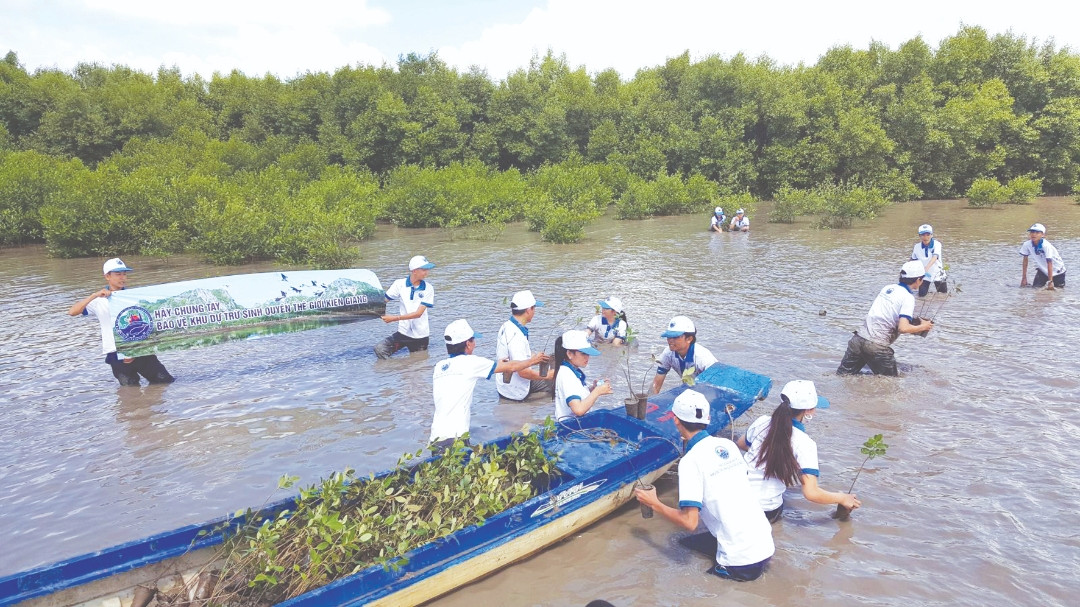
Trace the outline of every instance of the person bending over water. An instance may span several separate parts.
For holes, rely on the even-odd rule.
[[[781,403],[770,416],[761,416],[752,423],[737,443],[741,450],[746,451],[745,459],[750,469],[748,477],[768,520],[774,523],[780,519],[784,506],[783,496],[786,488],[801,484],[803,496],[808,500],[818,504],[840,504],[852,511],[861,505],[855,495],[828,491],[818,487],[819,469],[816,443],[808,435],[804,424],[811,420],[815,411],[829,407],[828,400],[818,396],[813,381],[796,380],[787,383],[781,391]]]

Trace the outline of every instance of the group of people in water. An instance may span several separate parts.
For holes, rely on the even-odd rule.
[[[827,491],[819,486],[817,447],[806,427],[818,410],[829,406],[810,380],[795,380],[784,384],[776,410],[753,421],[745,433],[735,441],[707,434],[712,408],[704,395],[689,388],[672,402],[673,421],[686,447],[679,464],[679,506],[664,505],[653,489],[636,488],[636,498],[677,525],[693,531],[702,521],[717,541],[714,574],[743,582],[760,577],[774,551],[770,524],[781,519],[785,489],[799,485],[805,498],[817,504],[839,504],[852,511],[861,505],[854,494]],[[478,380],[495,378],[499,397],[518,402],[533,397],[552,398],[556,420],[584,415],[596,405],[599,398],[613,392],[609,381],[587,381],[585,370],[599,343],[625,344],[630,335],[625,306],[616,296],[598,301],[599,313],[582,329],[567,330],[556,339],[553,355],[531,351],[528,327],[543,304],[527,289],[510,297],[510,315],[497,332],[494,360],[475,354],[480,336],[464,318],[447,324],[443,336],[448,357],[434,364],[432,383],[434,410],[429,440],[434,448],[446,447],[470,431],[472,398]],[[853,333],[837,373],[856,374],[867,364],[875,374],[898,375],[892,345],[899,334],[925,333],[933,329],[933,320],[915,316],[915,297],[925,297],[932,285],[938,293],[948,293],[946,269],[942,261],[942,247],[929,224],[923,224],[909,259],[901,268],[898,283],[884,286],[871,306],[862,326]],[[430,334],[428,312],[435,304],[435,289],[426,279],[435,265],[419,254],[409,260],[407,275],[392,282],[385,295],[388,302],[398,302],[398,313],[380,316],[385,323],[396,323],[395,331],[374,347],[376,356],[386,358],[403,349],[414,352],[428,349]],[[167,383],[174,380],[156,356],[126,357],[117,352],[107,300],[113,292],[125,288],[130,267],[116,257],[102,266],[107,286],[72,305],[69,315],[92,315],[101,322],[102,349],[115,377],[123,385],[138,385],[140,375],[151,383]],[[659,393],[669,372],[673,370],[681,377],[697,375],[718,361],[708,348],[698,343],[695,322],[687,316],[673,316],[660,336],[668,345],[658,357],[651,393]],[[1029,259],[1036,266],[1031,286],[1049,289],[1064,288],[1066,267],[1057,249],[1045,239],[1046,227],[1036,222],[1019,251],[1023,258],[1021,286],[1028,286]],[[728,227],[747,232],[750,222],[740,208]],[[712,226],[723,225],[723,209],[717,206]]]

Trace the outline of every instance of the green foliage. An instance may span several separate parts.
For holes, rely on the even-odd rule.
[[[871,219],[891,203],[880,189],[855,186],[842,186],[829,184],[808,190],[784,188],[778,193],[776,203],[770,215],[770,220],[775,222],[792,223],[797,216],[806,215],[817,215],[816,226],[822,228],[850,228],[857,219]]]
[[[63,184],[72,179],[74,174],[85,169],[80,161],[74,160],[67,162],[32,151],[0,153],[0,246],[40,241],[45,238],[40,213],[50,198],[62,189]]]
[[[699,174],[695,174],[685,181],[679,176],[659,173],[650,181],[633,178],[623,195],[616,204],[618,219],[640,219],[653,216],[663,216],[699,212],[709,208],[716,198],[716,186]]]
[[[477,224],[500,223],[521,219],[524,206],[531,196],[517,171],[498,172],[476,161],[454,163],[440,169],[407,164],[390,172],[380,196],[380,206],[386,219],[405,227],[453,227]]]
[[[999,183],[996,179],[990,178],[983,178],[975,180],[969,188],[966,194],[969,206],[974,207],[992,207],[1008,200],[1009,194],[1007,187]]]
[[[591,221],[599,217],[612,201],[612,190],[603,179],[598,165],[585,163],[580,157],[575,156],[562,163],[544,165],[528,177],[529,193],[529,203],[524,211],[530,230],[538,231],[544,240],[557,243],[569,243],[579,241],[584,235],[584,228]]]
[[[1013,204],[1025,204],[1029,203],[1037,197],[1042,194],[1042,180],[1030,175],[1022,175],[1011,180],[1006,184],[1007,196],[1006,202]]]
[[[296,508],[272,515],[247,510],[245,523],[225,541],[218,556],[221,563],[219,579],[208,605],[250,605],[279,603],[374,565],[392,568],[405,564],[408,551],[488,519],[546,490],[550,478],[557,474],[556,457],[545,452],[541,443],[555,434],[555,424],[549,417],[542,429],[514,437],[504,449],[494,445],[468,447],[460,438],[433,460],[416,464],[424,450],[402,456],[395,471],[380,477],[358,478],[350,468],[300,490]],[[278,486],[291,486],[296,477],[283,477]]]
[[[868,439],[861,448],[860,452],[866,456],[866,460],[868,460],[885,455],[888,445],[883,442],[883,434],[876,434]]]

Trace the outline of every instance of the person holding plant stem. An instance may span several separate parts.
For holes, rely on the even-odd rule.
[[[786,488],[800,484],[805,499],[818,504],[839,504],[852,511],[861,505],[854,494],[826,491],[818,485],[819,469],[816,443],[808,435],[804,424],[811,420],[816,410],[828,408],[830,402],[817,394],[814,382],[807,380],[795,380],[787,383],[781,391],[780,404],[770,416],[761,416],[750,425],[745,434],[736,441],[739,448],[746,452],[745,458],[750,469],[748,476],[768,520],[773,524],[780,519],[784,506],[783,496]]]
[[[667,339],[667,346],[657,359],[657,370],[652,386],[652,394],[658,394],[663,385],[664,380],[669,370],[674,369],[679,373],[680,377],[684,377],[689,373],[694,377],[718,361],[714,355],[705,347],[698,344],[696,340],[696,328],[692,320],[685,316],[676,316],[671,319],[667,328],[660,336]]]
[[[714,213],[711,218],[710,225],[710,231],[717,232],[723,231],[726,227],[726,216],[722,207],[718,206],[714,208]]]
[[[1065,288],[1066,268],[1056,247],[1044,238],[1046,227],[1040,223],[1036,223],[1029,228],[1029,241],[1024,242],[1019,251],[1023,257],[1021,287],[1028,286],[1027,273],[1029,257],[1034,259],[1037,271],[1030,285],[1035,288],[1045,288],[1052,291],[1055,287]]]
[[[747,475],[747,464],[732,441],[707,434],[711,407],[705,395],[688,388],[675,398],[671,408],[675,426],[685,445],[685,451],[678,464],[678,508],[668,506],[658,499],[655,488],[635,488],[635,496],[639,502],[651,507],[662,516],[683,529],[694,531],[702,521],[716,540],[715,565],[708,571],[723,578],[739,581],[751,581],[761,576],[775,551],[771,526],[760,509]]]
[[[525,326],[535,318],[536,308],[543,306],[543,302],[537,301],[530,290],[523,290],[514,294],[510,302],[511,318],[500,327],[496,342],[496,359],[515,361],[527,360],[533,356],[529,342],[529,329]],[[554,385],[555,370],[551,369],[544,377],[529,366],[511,374],[508,382],[503,378],[496,381],[497,390],[501,397],[521,402],[533,394],[542,393],[551,393]]]
[[[919,242],[915,243],[910,259],[922,263],[925,270],[924,279],[918,290],[918,297],[925,297],[928,293],[931,282],[933,282],[936,292],[947,293],[947,278],[942,263],[942,243],[934,238],[932,225],[924,224],[918,228]]]
[[[548,355],[538,352],[528,359],[519,361],[494,361],[474,354],[477,339],[483,335],[476,333],[465,319],[458,319],[449,324],[443,334],[449,358],[439,362],[434,366],[432,387],[434,403],[434,414],[429,441],[436,448],[446,448],[453,444],[454,440],[470,431],[471,407],[476,382],[480,379],[489,379],[496,373],[507,371],[516,372],[549,359]]]
[[[607,299],[599,301],[600,311],[588,324],[586,328],[590,342],[596,342],[611,343],[615,345],[620,345],[626,342],[628,326],[623,304],[619,298],[611,297]]]
[[[599,355],[599,351],[590,346],[585,332],[580,330],[569,330],[556,339],[554,360],[556,372],[555,387],[555,420],[584,415],[593,407],[600,396],[613,393],[610,381],[602,380],[590,388],[586,382],[586,377],[583,368],[587,366],[590,356]]]

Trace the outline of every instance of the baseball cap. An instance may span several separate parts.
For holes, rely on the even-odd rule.
[[[906,278],[910,278],[923,277],[926,272],[925,268],[921,262],[914,260],[905,263],[901,269],[901,277]]]
[[[683,422],[694,423],[709,424],[710,420],[710,405],[706,397],[699,392],[690,389],[686,389],[674,399],[672,406],[672,413]]]
[[[611,309],[618,313],[622,313],[624,308],[623,304],[619,298],[615,297],[609,297],[608,299],[599,301],[598,303],[602,308]]]
[[[1040,223],[1035,223],[1029,228],[1028,232],[1041,232],[1045,233],[1046,229],[1044,225]],[[115,260],[118,261],[120,260]]]
[[[795,380],[787,382],[781,391],[781,396],[787,397],[789,404],[792,409],[803,410],[818,408],[824,409],[829,407],[829,401],[823,397],[818,395],[814,383],[809,380]]]
[[[568,350],[576,350],[591,356],[600,355],[599,351],[590,345],[586,332],[581,330],[570,330],[563,333],[562,338],[562,347]]]
[[[717,214],[721,214],[724,212],[723,211],[722,207],[718,206],[716,208],[715,206],[714,213]]]
[[[741,208],[736,211],[736,214],[745,214],[745,213],[744,209]]]
[[[425,256],[421,255],[413,256],[409,263],[409,270],[412,271],[419,269],[431,269],[435,267],[435,264],[429,262]]]
[[[481,338],[482,334],[475,332],[465,319],[459,319],[450,323],[445,329],[444,336],[446,343],[450,345],[454,345],[462,343],[474,338]]]
[[[129,272],[133,270],[125,264],[120,258],[113,258],[106,261],[103,266],[103,274],[107,274],[111,272]]]
[[[660,335],[664,338],[681,337],[684,333],[696,333],[696,329],[694,323],[687,316],[676,316],[671,319],[666,330]]]
[[[530,290],[524,290],[515,293],[511,299],[511,307],[516,310],[525,310],[534,306],[541,307],[544,305],[541,301],[537,301]]]
[[[933,227],[929,224],[924,224],[919,226],[918,231],[918,235],[927,234],[933,234]]]

